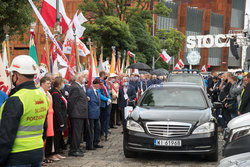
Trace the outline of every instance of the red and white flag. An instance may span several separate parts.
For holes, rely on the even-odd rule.
[[[178,64],[180,68],[184,68],[184,64],[182,60],[180,58],[178,62],[177,64]]]
[[[79,51],[79,55],[82,56],[86,56],[91,53],[90,52],[84,43],[78,38],[82,36],[83,32],[84,34],[85,27],[83,27],[80,25],[84,22],[80,21],[85,19],[81,18],[82,16],[85,17],[81,14],[80,13],[77,17],[77,13],[76,13],[73,19],[73,21],[74,22],[70,23],[69,28],[66,35],[63,45],[63,52],[66,54],[71,54],[72,46],[73,42],[74,44],[73,25],[76,29],[76,39]],[[81,20],[79,20],[79,16],[81,16],[80,19]]]
[[[128,50],[128,55],[131,57],[135,57],[135,54],[129,51]]]
[[[6,75],[5,68],[2,61],[1,56],[0,54],[0,90],[4,91],[6,94],[9,94],[9,89],[10,89],[7,76]]]
[[[181,68],[178,63],[175,65],[174,71],[175,70],[180,70]]]
[[[2,61],[3,61],[4,70],[6,73],[8,84],[8,88],[11,89],[11,84],[10,73],[7,69],[9,68],[9,63],[7,53],[7,49],[6,44],[7,43],[3,42],[3,57]]]
[[[44,0],[42,5],[41,14],[48,26],[52,27],[54,28],[56,21],[56,0]],[[62,0],[59,0],[59,13],[61,16],[61,20],[60,24],[62,27],[62,32],[64,33],[68,28],[68,26],[70,22],[70,20],[66,14],[63,2]]]
[[[202,72],[207,72],[206,67],[204,64],[202,67]]]
[[[164,49],[160,56],[164,61],[164,62],[168,63],[171,59],[171,58]]]

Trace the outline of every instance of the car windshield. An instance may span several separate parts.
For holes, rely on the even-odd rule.
[[[208,108],[207,102],[201,89],[191,88],[171,87],[161,87],[163,88],[158,88],[150,89],[147,91],[140,104],[141,107],[146,107],[144,108],[153,107],[175,107],[188,108],[193,109],[191,108],[200,109],[204,109]]]
[[[194,83],[198,85],[203,87],[203,81],[201,76],[197,75],[180,75],[182,74],[178,75],[179,74],[175,75],[171,75],[168,80],[170,82],[187,82]]]

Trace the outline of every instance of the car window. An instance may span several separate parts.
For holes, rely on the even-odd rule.
[[[201,76],[197,75],[171,75],[168,80],[170,82],[187,82],[194,83],[198,85],[203,87],[203,83],[204,84],[202,79]]]
[[[146,93],[141,102],[140,106],[143,107],[175,107],[194,108],[203,109],[208,108],[207,102],[201,89],[190,88],[170,87],[165,87],[163,88],[159,88],[149,89]]]

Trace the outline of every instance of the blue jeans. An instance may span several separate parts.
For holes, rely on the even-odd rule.
[[[107,140],[108,132],[109,125],[110,115],[110,105],[108,106],[104,107],[106,108],[101,108],[100,120],[101,124],[101,136],[103,136],[105,132],[105,137]]]
[[[9,164],[4,167],[41,167],[42,166],[42,162],[38,162],[40,163],[25,164],[21,165],[13,165]]]

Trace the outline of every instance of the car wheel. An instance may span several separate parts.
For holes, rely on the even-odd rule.
[[[131,151],[126,148],[125,143],[124,141],[123,144],[123,148],[124,154],[126,158],[135,158],[136,156],[136,152]]]

